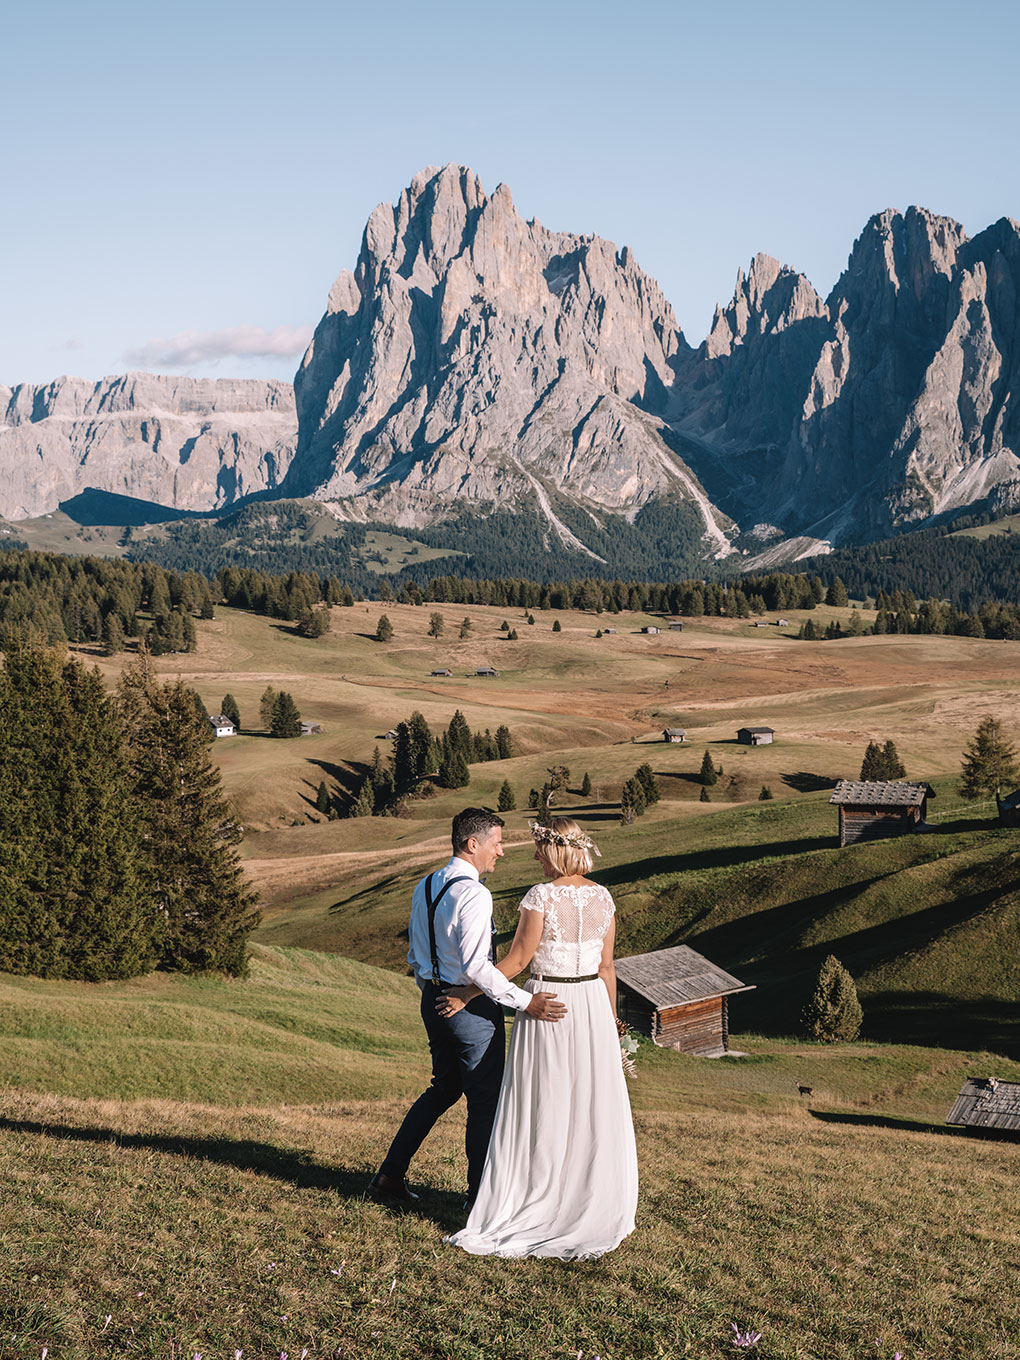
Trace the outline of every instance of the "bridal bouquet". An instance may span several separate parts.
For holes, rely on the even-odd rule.
[[[628,1078],[634,1079],[638,1073],[633,1059],[633,1055],[637,1053],[639,1045],[636,1037],[624,1021],[617,1019],[616,1024],[620,1040],[621,1058],[624,1071]]]

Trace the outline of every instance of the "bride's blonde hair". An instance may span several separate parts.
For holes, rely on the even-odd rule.
[[[547,830],[536,825],[533,830],[538,852],[543,861],[555,872],[556,876],[586,875],[591,871],[593,863],[592,852],[593,844],[575,820],[562,817],[553,817],[547,829],[551,836],[541,834]],[[568,839],[574,844],[562,843]]]

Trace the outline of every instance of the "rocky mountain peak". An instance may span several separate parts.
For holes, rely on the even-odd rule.
[[[506,185],[487,196],[477,175],[463,166],[423,170],[393,204],[377,207],[368,222],[355,275],[341,274],[296,379],[301,438],[289,485],[328,498],[358,498],[354,512],[382,514],[406,523],[455,510],[452,498],[511,506],[536,502],[561,539],[566,531],[552,507],[548,492],[623,511],[634,511],[654,496],[671,494],[696,502],[716,549],[728,547],[723,528],[686,465],[673,451],[663,417],[677,357],[688,349],[666,298],[628,250],[594,236],[558,233],[520,217]]]

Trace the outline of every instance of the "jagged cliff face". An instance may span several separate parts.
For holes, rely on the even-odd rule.
[[[297,433],[293,391],[289,383],[160,377],[141,372],[94,382],[65,377],[45,386],[0,387],[0,516],[16,520],[47,513],[62,502],[90,489],[132,497],[179,509],[199,511],[222,507],[250,493],[277,488],[294,456]]]
[[[846,541],[925,519],[991,497],[993,506],[1012,507],[1020,498],[1020,452],[1012,392],[1017,391],[1018,290],[1020,286],[1020,226],[1006,218],[971,241],[953,220],[915,208],[873,216],[855,245],[846,270],[824,305],[803,278],[759,255],[726,311],[718,312],[710,337],[677,377],[677,423],[701,441],[696,467],[731,514],[771,521],[790,534],[803,533]]]
[[[294,383],[213,382],[135,374],[95,383],[64,379],[45,388],[0,389],[0,514],[10,519],[38,514],[90,487],[191,510],[213,509],[260,490],[339,501],[338,513],[413,526],[447,518],[461,508],[536,511],[564,544],[584,550],[584,523],[634,513],[657,499],[688,502],[701,518],[705,557],[726,556],[738,531],[760,525],[776,561],[775,537],[852,542],[979,502],[1004,510],[1020,508],[1020,224],[1005,218],[970,240],[958,223],[920,209],[877,214],[865,227],[836,286],[824,302],[804,276],[765,255],[756,256],[698,350],[689,347],[664,296],[630,253],[596,237],[556,233],[520,218],[504,185],[488,196],[472,171],[451,165],[419,174],[395,204],[380,205],[368,221],[356,271],[341,273]]]
[[[341,273],[295,381],[300,427],[299,449],[288,485],[295,491],[350,501],[352,513],[370,513],[410,524],[448,514],[455,504],[487,503],[509,509],[535,499],[563,537],[548,497],[551,490],[598,510],[632,512],[654,497],[675,496],[698,504],[713,551],[727,551],[726,520],[715,511],[683,461],[671,449],[665,415],[677,357],[688,348],[660,288],[638,266],[631,253],[598,238],[556,233],[520,218],[505,185],[487,197],[472,171],[451,166],[423,171],[394,205],[380,205],[368,221],[356,273]]]

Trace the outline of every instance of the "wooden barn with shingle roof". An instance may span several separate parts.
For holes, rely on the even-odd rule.
[[[962,1088],[946,1120],[947,1124],[964,1126],[985,1130],[1020,1131],[1020,1083],[1003,1081],[989,1077],[985,1078],[969,1078]]]
[[[621,1018],[636,1031],[651,1037],[656,1044],[700,1056],[722,1056],[728,1052],[728,996],[753,989],[687,946],[678,946],[640,955],[617,959],[615,964],[618,987],[618,1011]]]
[[[843,846],[867,839],[894,836],[916,830],[926,821],[927,797],[935,797],[929,784],[900,781],[861,781],[839,780],[829,801],[839,809],[839,845]]]

